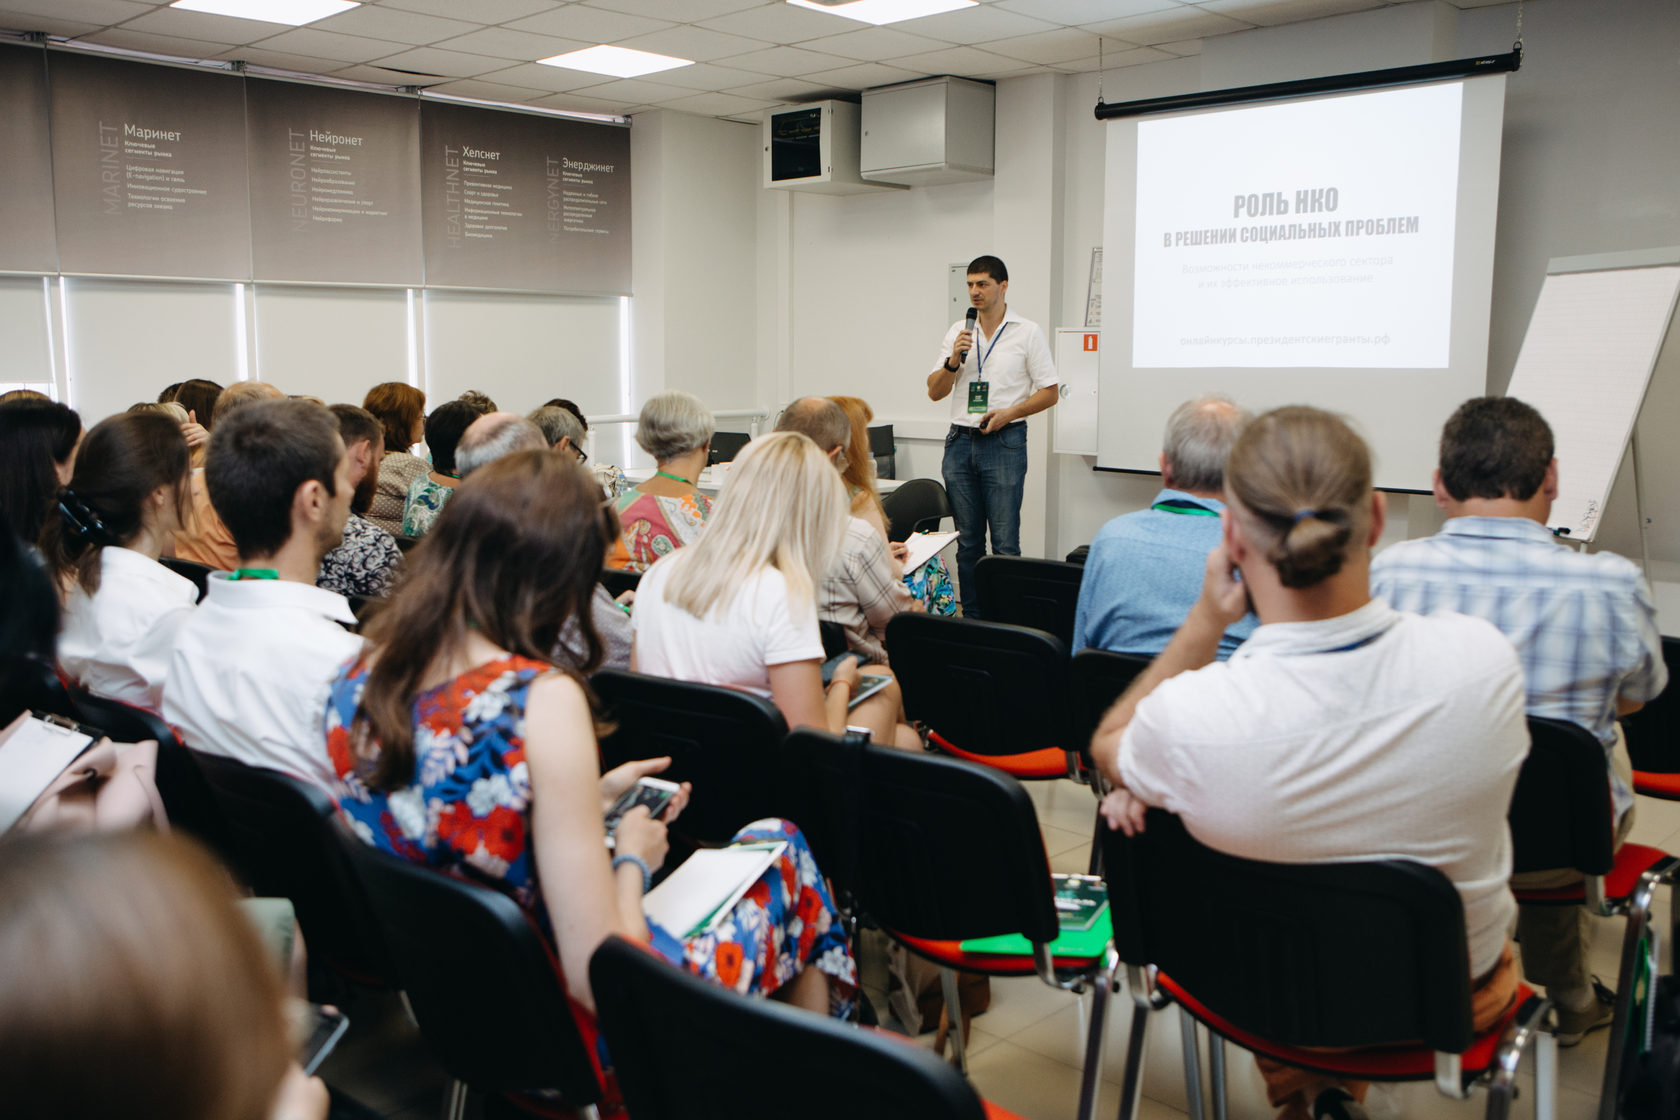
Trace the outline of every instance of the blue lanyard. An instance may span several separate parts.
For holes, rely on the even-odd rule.
[[[984,362],[1008,326],[1006,322],[1001,324],[997,333],[992,339],[990,344],[982,354],[977,346],[976,351],[977,371],[976,380],[984,380]]]

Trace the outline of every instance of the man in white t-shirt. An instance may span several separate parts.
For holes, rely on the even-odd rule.
[[[952,324],[942,341],[938,366],[927,377],[928,396],[935,402],[951,397],[951,427],[946,436],[942,473],[957,530],[959,591],[965,617],[980,617],[974,569],[987,551],[988,528],[993,554],[1019,556],[1020,512],[1027,466],[1025,418],[1056,404],[1058,381],[1049,346],[1039,326],[1008,311],[1005,299],[1008,287],[1008,269],[998,257],[988,255],[975,258],[967,268],[967,285],[972,308],[978,313],[975,329],[968,329],[964,320]]]
[[[329,686],[340,666],[360,651],[361,639],[343,627],[355,621],[345,597],[314,585],[323,556],[341,541],[353,493],[348,458],[333,415],[317,403],[283,399],[249,404],[214,427],[205,468],[210,501],[233,536],[239,556],[234,571],[211,573],[207,596],[178,632],[163,695],[163,714],[193,749],[309,779],[330,789],[336,777],[326,752],[323,717]]]
[[[1315,409],[1287,407],[1259,417],[1240,435],[1227,461],[1222,541],[1208,557],[1202,593],[1170,643],[1106,715],[1092,742],[1094,759],[1115,788],[1101,808],[1110,826],[1135,835],[1149,806],[1173,812],[1200,842],[1254,860],[1318,863],[1402,858],[1435,867],[1451,880],[1463,899],[1476,1029],[1487,1029],[1516,995],[1517,971],[1506,936],[1518,909],[1507,883],[1513,858],[1505,811],[1528,748],[1521,666],[1509,641],[1485,620],[1446,613],[1425,617],[1397,612],[1369,593],[1370,550],[1384,526],[1384,497],[1372,491],[1368,449],[1340,419]],[[1364,1088],[1261,1060],[1270,1099],[1290,1120],[1307,1120],[1309,1106],[1330,1104],[1355,1117]],[[1216,662],[1221,635],[1245,614],[1251,602],[1261,624],[1227,662]]]

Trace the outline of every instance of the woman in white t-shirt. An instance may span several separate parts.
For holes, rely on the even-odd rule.
[[[41,543],[66,598],[58,652],[62,669],[92,693],[158,712],[175,633],[198,601],[193,583],[157,562],[162,548],[180,527],[190,504],[190,454],[179,423],[161,413],[126,413],[106,419],[87,434],[70,482],[49,518]]]
[[[824,656],[815,599],[829,563],[838,552],[848,524],[848,505],[842,481],[827,457],[802,433],[778,432],[752,440],[734,461],[703,536],[654,563],[639,585],[634,609],[632,667],[642,672],[682,680],[741,688],[773,700],[791,727],[806,726],[839,732],[849,725],[869,728],[876,742],[919,747],[914,731],[897,721],[901,698],[895,682],[848,712],[860,679],[855,662],[844,661],[825,689],[821,671]]]

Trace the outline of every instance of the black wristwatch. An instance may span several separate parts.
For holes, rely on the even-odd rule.
[[[950,366],[950,359],[948,356],[942,363],[942,367],[945,371],[953,374],[958,372],[961,368],[961,362],[955,367]]]

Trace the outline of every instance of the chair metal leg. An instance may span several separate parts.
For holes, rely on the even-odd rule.
[[[1088,868],[1088,874],[1093,876],[1100,877],[1104,876],[1104,856],[1103,837],[1106,830],[1106,824],[1099,810],[1095,815]]]
[[[1142,967],[1127,965],[1128,986],[1133,1004],[1128,1038],[1125,1070],[1123,1076],[1119,1120],[1136,1120],[1139,1108],[1144,1060],[1144,1048],[1148,1017],[1153,1008],[1149,998],[1149,990]]]
[[[1556,1120],[1558,1070],[1557,1044],[1554,1036],[1548,1032],[1542,1031],[1535,1040],[1535,1120]]]
[[[1599,1120],[1615,1120],[1623,1061],[1630,1033],[1630,1013],[1639,966],[1640,943],[1644,937],[1650,917],[1650,908],[1660,877],[1651,872],[1645,872],[1626,903],[1626,925],[1618,978],[1615,1016],[1611,1024],[1598,1113]]]
[[[1225,1041],[1221,1035],[1209,1030],[1209,1066],[1214,1120],[1228,1120],[1228,1099],[1226,1079],[1225,1050]]]
[[[953,1050],[953,1061],[959,1071],[967,1076],[966,1059],[960,995],[957,974],[952,968],[940,968],[941,984],[948,1022],[948,1034]]]
[[[1118,959],[1111,946],[1107,952],[1104,969],[1093,986],[1093,998],[1080,1086],[1078,1120],[1094,1120],[1101,1079],[1103,1061],[1107,1007],[1114,984]]]
[[[464,1120],[469,1090],[465,1083],[457,1080],[452,1080],[447,1088],[444,1099],[442,1115],[442,1120]]]
[[[1191,1120],[1204,1120],[1205,1115],[1202,1092],[1199,1049],[1197,1035],[1197,1023],[1181,1006],[1179,1010],[1182,1054],[1187,1101],[1187,1110]]]
[[[1535,1049],[1536,1091],[1536,1120],[1544,1116],[1551,1120],[1548,1114],[1555,1110],[1555,1036],[1549,1032],[1552,1006],[1548,1000],[1535,996],[1524,1002],[1513,1022],[1499,1042],[1489,1086],[1489,1096],[1486,1114],[1488,1120],[1508,1120],[1515,1095],[1516,1073],[1524,1051]]]

